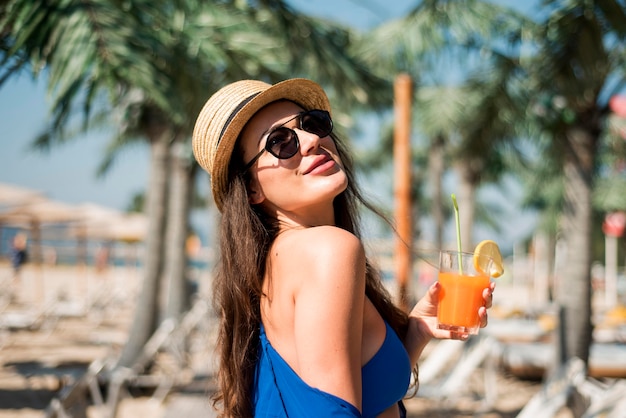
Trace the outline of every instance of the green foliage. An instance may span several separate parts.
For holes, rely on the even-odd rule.
[[[165,106],[168,100],[162,88],[165,82],[164,78],[151,61],[136,59],[140,56],[152,56],[160,51],[154,49],[159,45],[154,38],[154,29],[162,25],[165,17],[155,3],[150,1],[114,2],[104,0],[37,2],[25,0],[11,0],[6,6],[0,26],[2,32],[6,34],[5,43],[7,48],[0,65],[5,71],[1,80],[5,80],[18,70],[27,69],[37,75],[45,68],[48,73],[49,92],[52,98],[51,108],[53,112],[52,129],[61,132],[74,111],[72,107],[77,99],[82,100],[82,109],[86,120],[95,101],[100,99],[99,93],[109,94],[118,89],[122,91],[133,86],[142,89],[152,101]],[[19,66],[7,65],[16,59],[23,64]],[[108,97],[114,101],[116,97]]]
[[[283,1],[115,0],[10,0],[0,5],[0,84],[25,71],[38,78],[45,70],[48,80],[52,114],[50,125],[36,139],[35,146],[45,149],[60,142],[81,137],[86,130],[114,125],[116,129],[98,172],[105,173],[124,149],[146,139],[155,126],[189,137],[195,117],[208,96],[225,83],[242,78],[258,78],[273,82],[293,76],[311,77],[328,87],[340,131],[354,130],[357,111],[383,110],[391,107],[392,77],[401,72],[408,72],[416,82],[413,120],[415,124],[414,164],[417,170],[425,171],[431,138],[443,137],[448,147],[446,159],[472,159],[479,181],[494,181],[512,169],[528,184],[528,205],[556,213],[563,204],[559,197],[562,180],[559,170],[567,143],[566,130],[577,124],[607,131],[604,97],[624,86],[626,17],[624,1],[548,1],[541,3],[543,12],[537,20],[488,1],[421,0],[405,17],[386,23],[364,34],[326,20],[303,15]],[[611,169],[624,159],[623,142],[599,136],[601,154],[597,162],[598,180],[593,200],[599,209],[608,210],[624,204],[614,191],[623,186],[623,176]],[[378,143],[358,155],[361,168],[387,170],[392,156],[393,134],[389,123],[383,126]],[[536,163],[552,167],[532,166],[532,177],[522,169],[529,165],[518,144],[522,135],[534,140],[540,157]],[[545,219],[556,219],[555,213]]]
[[[366,34],[358,45],[360,52],[378,74],[390,75],[405,71],[417,79],[422,79],[435,83],[450,82],[450,76],[458,76],[452,72],[441,69],[463,68],[469,74],[470,55],[481,51],[485,52],[496,47],[489,44],[495,39],[504,44],[518,41],[521,33],[520,27],[531,23],[526,16],[490,2],[470,0],[428,0],[418,2],[415,8],[402,18],[385,23]]]

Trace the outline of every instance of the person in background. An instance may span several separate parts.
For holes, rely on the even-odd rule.
[[[219,260],[214,277],[215,306],[220,317],[218,389],[213,403],[224,417],[405,417],[402,400],[410,387],[411,374],[424,347],[433,338],[467,339],[469,335],[440,330],[435,326],[439,284],[435,283],[409,314],[395,306],[364,249],[359,227],[359,210],[364,207],[374,210],[362,197],[356,184],[353,164],[344,143],[334,134],[329,100],[321,87],[311,80],[292,79],[272,85],[257,80],[242,80],[223,87],[210,98],[198,116],[193,134],[194,155],[201,166],[210,174],[213,198],[221,214]],[[484,305],[479,311],[482,327],[486,325],[494,285],[483,291]]]
[[[12,290],[11,294],[13,298],[17,297],[21,283],[20,275],[22,267],[28,260],[27,243],[27,234],[20,232],[13,237],[10,257],[13,271]]]
[[[21,268],[27,261],[28,257],[27,250],[27,237],[25,233],[19,233],[14,236],[12,243],[11,256],[11,260],[13,271],[15,276],[19,275]]]
[[[110,250],[109,244],[100,244],[96,250],[95,254],[94,261],[96,272],[101,273],[105,271],[108,267],[109,262]]]

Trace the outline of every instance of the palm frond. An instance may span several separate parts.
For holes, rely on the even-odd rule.
[[[407,72],[416,77],[425,74],[439,78],[450,75],[440,70],[448,65],[458,65],[467,66],[468,54],[479,52],[492,43],[504,40],[511,42],[519,40],[524,28],[532,22],[525,16],[511,9],[499,6],[490,2],[473,0],[456,1],[444,0],[421,1],[407,16],[381,25],[365,35],[360,43],[360,52],[379,74],[401,72]]]

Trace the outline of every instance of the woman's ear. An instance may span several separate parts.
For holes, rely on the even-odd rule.
[[[266,199],[259,184],[256,179],[251,179],[247,187],[248,198],[250,205],[256,205],[261,203]]]

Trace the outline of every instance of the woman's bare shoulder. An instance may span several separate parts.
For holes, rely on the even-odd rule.
[[[363,252],[363,246],[360,239],[350,232],[338,227],[332,226],[319,226],[289,231],[284,236],[277,247],[293,255],[297,254],[303,256],[312,256],[319,259],[325,255],[347,255],[351,253],[359,252]]]
[[[347,231],[333,226],[321,226],[292,231],[284,235],[272,249],[271,259],[274,267],[281,272],[281,277],[287,277],[295,292],[311,286],[332,287],[341,286],[342,282],[350,286],[344,279],[349,279],[360,281],[364,277],[365,255],[363,246],[359,238]]]

